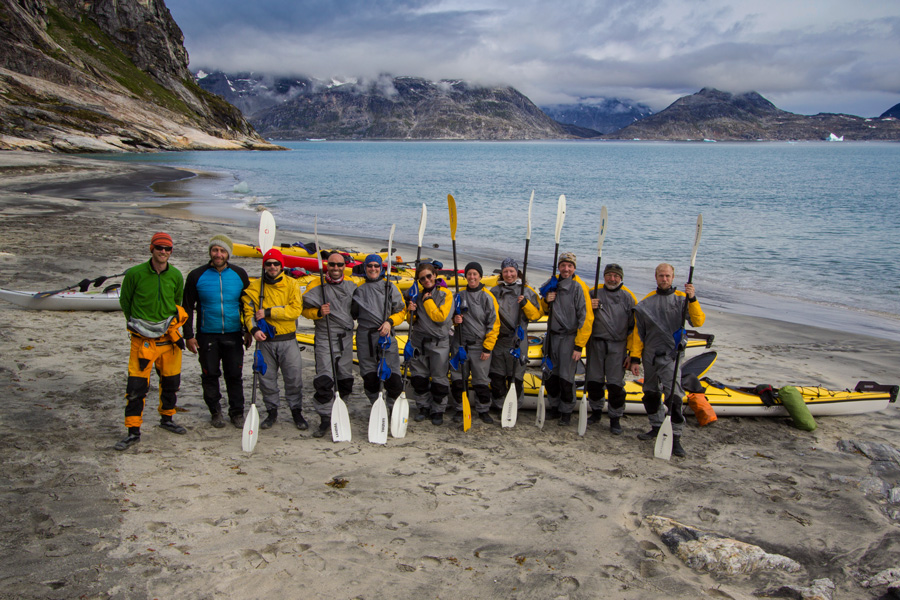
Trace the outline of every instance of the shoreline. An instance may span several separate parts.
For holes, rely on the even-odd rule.
[[[0,301],[0,384],[5,400],[0,406],[0,510],[4,511],[0,594],[24,598],[273,597],[290,589],[315,597],[395,597],[472,598],[595,598],[634,600],[660,595],[679,600],[711,596],[747,600],[759,589],[786,584],[808,587],[815,578],[831,579],[836,597],[875,597],[886,590],[863,590],[860,578],[897,565],[893,548],[900,538],[900,507],[890,499],[897,463],[841,449],[851,441],[895,449],[900,425],[896,406],[868,415],[819,418],[816,432],[799,431],[780,418],[723,417],[713,426],[702,427],[689,415],[683,441],[689,457],[668,462],[652,458],[652,445],[635,439],[646,427],[646,417],[623,417],[624,435],[610,436],[606,420],[580,438],[572,427],[533,427],[534,412],[523,411],[514,430],[476,423],[467,434],[452,426],[411,423],[407,437],[378,447],[365,441],[368,411],[358,375],[348,402],[355,441],[338,445],[296,430],[287,415],[263,434],[252,456],[240,451],[240,431],[211,428],[195,355],[185,353],[176,420],[189,430],[179,437],[156,427],[156,376],[152,377],[141,443],[121,454],[111,448],[122,435],[128,340],[121,313],[28,311]],[[190,207],[170,199],[139,201],[149,195],[142,182],[124,192],[136,165],[116,164],[100,173],[124,179],[113,195],[98,184],[88,200],[82,170],[71,175],[80,200],[11,191],[6,177],[0,184],[0,286],[31,290],[54,289],[88,277],[117,273],[146,259],[149,236],[162,229],[176,239],[172,262],[184,275],[206,261],[206,239],[220,231],[241,242],[255,238],[256,218],[228,224],[226,214],[190,219]],[[727,384],[815,385],[844,390],[861,379],[900,384],[900,342],[730,313],[706,305],[707,321],[701,331],[715,334],[719,359],[708,375]],[[789,556],[801,564],[800,573],[762,572],[733,576],[695,572],[666,547],[645,522],[649,515],[663,515]],[[313,352],[303,352],[304,413],[312,415]],[[252,352],[244,355],[244,397],[249,401]],[[55,194],[65,194],[67,174],[56,172]],[[324,244],[347,245],[348,237],[321,235]],[[325,485],[336,476],[350,481],[344,490]],[[250,273],[259,260],[235,258]],[[415,259],[415,249],[399,245],[403,259]],[[40,155],[36,162],[72,159]]]

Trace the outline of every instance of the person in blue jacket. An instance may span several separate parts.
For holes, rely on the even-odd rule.
[[[228,397],[228,414],[233,425],[242,429],[244,422],[244,400],[242,374],[244,348],[250,345],[250,336],[242,326],[240,296],[250,283],[245,269],[228,263],[233,247],[232,240],[221,234],[212,237],[209,242],[210,262],[190,272],[185,282],[183,307],[188,317],[183,329],[188,350],[198,355],[201,368],[201,381],[204,400],[210,410],[212,426],[219,428],[226,426],[222,412],[219,378],[223,373]],[[196,333],[193,318],[196,309]]]

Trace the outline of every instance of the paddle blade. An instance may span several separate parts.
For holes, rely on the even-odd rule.
[[[421,213],[419,226],[418,233],[418,246],[421,247],[423,242],[424,235],[426,227],[427,215],[427,208],[425,203],[423,203]]]
[[[375,444],[386,444],[388,432],[388,418],[386,405],[381,393],[373,405],[370,413],[368,433],[368,442]]]
[[[527,227],[526,236],[526,240],[530,240],[531,236],[532,226],[532,211],[534,196],[534,190],[532,190],[528,208]]]
[[[602,247],[604,243],[606,235],[607,219],[607,209],[605,205],[601,209],[601,218],[599,230],[598,245],[597,244],[598,255],[599,259],[602,255]]]
[[[542,360],[541,364],[543,369],[546,373],[550,373],[553,371],[554,365],[552,361],[548,355],[545,355]]]
[[[464,347],[460,346],[456,352],[450,360],[450,364],[451,368],[455,371],[459,371],[462,365],[466,362],[467,358],[467,352]]]
[[[387,335],[385,336],[379,336],[378,343],[379,348],[383,350],[389,350],[392,344],[392,335]]]
[[[263,254],[269,251],[274,245],[276,230],[276,225],[275,220],[271,212],[265,210],[260,213],[259,234],[258,240],[260,249]]]
[[[255,404],[251,404],[249,412],[245,420],[242,435],[242,448],[244,452],[252,453],[258,441],[259,421],[259,415]]]
[[[463,416],[463,429],[466,433],[471,427],[472,423],[472,419],[471,408],[468,398],[467,394],[464,390],[462,394]]]
[[[550,277],[550,279],[539,288],[539,290],[541,297],[546,298],[547,294],[557,291],[558,287],[558,280],[555,274]]]
[[[333,442],[350,442],[352,438],[348,411],[346,405],[338,393],[335,393],[335,397],[333,402],[331,422]]]
[[[457,209],[455,200],[452,195],[448,194],[447,201],[448,199],[448,204],[450,223],[451,235],[451,239],[455,241],[456,237],[457,225]]]
[[[666,417],[659,430],[656,440],[654,452],[655,458],[659,458],[665,460],[670,460],[672,453],[673,432],[670,415]]]
[[[558,202],[558,206],[555,230],[555,242],[558,246],[560,242],[561,231],[565,217],[566,211],[566,199],[565,195],[560,195]]]
[[[587,401],[586,396],[583,395],[579,403],[578,429],[577,430],[579,436],[584,436],[586,431],[587,423]]]
[[[696,226],[695,237],[692,252],[690,265],[693,269],[697,253],[702,232],[703,220],[702,213],[698,215]]]
[[[537,399],[536,416],[535,425],[540,429],[544,427],[546,409],[545,404],[545,389],[543,385],[541,385]]]
[[[409,410],[409,405],[404,391],[399,396],[395,401],[391,413],[391,436],[398,439],[405,437],[407,429]]]
[[[511,428],[515,426],[517,418],[518,398],[517,390],[514,382],[509,388],[508,392],[504,401],[501,416],[501,423],[503,428]]]

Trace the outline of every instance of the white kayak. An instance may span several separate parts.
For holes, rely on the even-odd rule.
[[[0,289],[0,299],[7,301],[27,309],[36,310],[78,310],[117,311],[121,310],[119,303],[119,287],[112,290],[99,292],[89,292],[85,293],[74,291],[67,291],[40,298],[35,296],[38,292]]]

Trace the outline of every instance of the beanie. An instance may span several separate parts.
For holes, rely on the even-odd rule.
[[[271,260],[275,260],[279,262],[283,268],[284,264],[284,259],[281,251],[275,248],[272,248],[264,254],[263,258],[263,262]]]
[[[161,245],[174,246],[173,241],[170,235],[166,233],[162,232],[156,232],[152,237],[150,242],[151,246],[156,245]]]
[[[510,267],[514,268],[518,272],[519,268],[517,263],[512,257],[507,257],[502,261],[501,266],[501,270]]]
[[[215,245],[224,249],[225,249],[230,258],[233,252],[233,243],[231,239],[227,236],[223,234],[218,234],[209,239],[209,247],[210,251]]]
[[[466,265],[464,270],[464,274],[467,274],[469,270],[475,269],[478,272],[479,276],[483,276],[483,269],[481,265],[477,262],[472,261]]]
[[[371,263],[378,263],[379,265],[383,264],[381,256],[373,253],[366,256],[364,260],[364,265],[367,265]]]
[[[564,262],[568,262],[575,266],[576,266],[576,257],[574,253],[570,252],[565,252],[559,255],[559,259],[557,264]]]
[[[624,272],[621,266],[614,263],[610,263],[605,267],[604,272],[604,276],[608,273],[613,273],[618,274],[620,278],[624,279]]]

